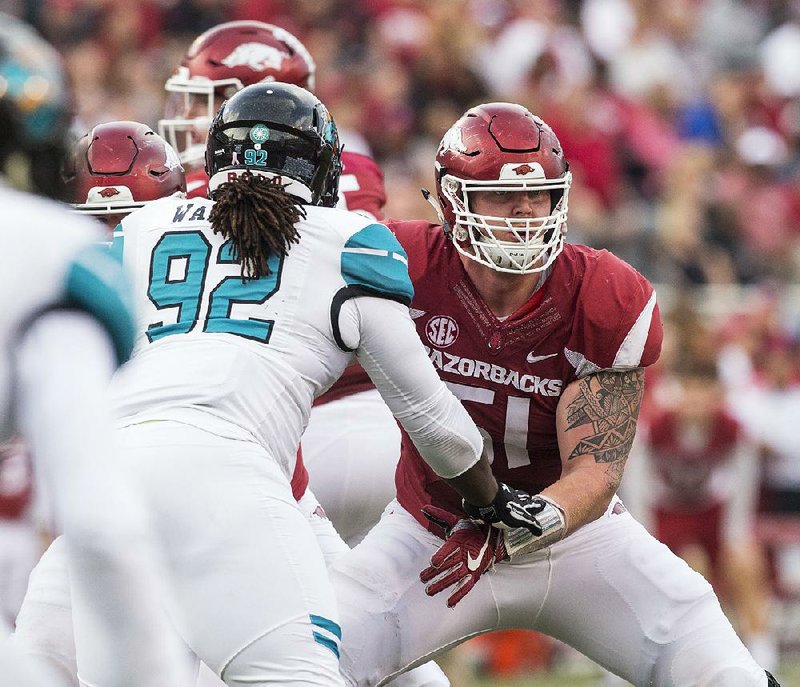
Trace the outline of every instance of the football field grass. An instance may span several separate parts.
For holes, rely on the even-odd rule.
[[[511,679],[498,679],[478,678],[466,685],[453,683],[453,687],[602,687],[603,683],[599,674],[584,674],[578,675],[562,672],[533,673],[527,676]],[[782,687],[800,687],[800,656],[783,662],[780,672],[775,675],[780,681]]]

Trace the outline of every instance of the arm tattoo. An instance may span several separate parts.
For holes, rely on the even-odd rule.
[[[571,429],[585,425],[591,425],[591,434],[578,442],[568,459],[588,454],[593,456],[596,463],[608,463],[610,476],[621,478],[625,460],[633,442],[643,387],[643,370],[640,368],[625,372],[601,371],[581,379],[579,396],[567,407],[567,428]]]

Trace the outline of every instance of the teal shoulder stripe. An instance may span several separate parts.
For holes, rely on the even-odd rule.
[[[341,261],[341,271],[343,279],[348,286],[364,286],[370,291],[409,304],[413,297],[413,288],[408,272],[408,256],[396,238],[386,226],[376,223],[364,227],[349,238],[342,250]]]
[[[131,289],[122,267],[115,258],[107,245],[91,245],[81,251],[69,267],[66,277],[65,288],[67,304],[84,310],[98,319],[108,331],[114,344],[120,364],[128,359],[133,347],[135,335],[135,321],[132,314],[131,299]]]

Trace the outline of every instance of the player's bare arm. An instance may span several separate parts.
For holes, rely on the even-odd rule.
[[[604,511],[619,486],[634,437],[644,387],[643,370],[638,368],[630,371],[601,371],[578,380],[567,386],[558,405],[556,421],[563,468],[561,479],[543,491],[544,495],[551,497],[565,510],[569,532],[599,517]]]

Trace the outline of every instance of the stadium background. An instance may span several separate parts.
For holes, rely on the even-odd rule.
[[[800,413],[800,1],[671,0],[668,4],[637,0],[157,0],[5,0],[0,8],[26,19],[62,52],[74,83],[77,133],[105,120],[133,119],[155,126],[164,105],[163,84],[194,36],[215,24],[232,19],[259,19],[288,28],[304,42],[317,62],[317,93],[332,111],[350,149],[370,151],[386,172],[388,217],[436,219],[417,189],[433,185],[432,162],[442,132],[470,105],[493,100],[516,100],[547,119],[559,136],[574,174],[568,240],[612,249],[656,284],[667,327],[665,354],[651,386],[653,403],[669,391],[670,367],[688,356],[717,362],[731,401],[756,389],[769,394],[786,418]],[[482,674],[491,684],[596,685],[599,673],[562,650],[539,640],[469,645],[448,661],[465,685]],[[796,567],[774,580],[784,685],[800,684],[800,580]],[[800,442],[783,442],[785,490],[796,491],[800,511]],[[762,453],[778,450],[762,437]]]

